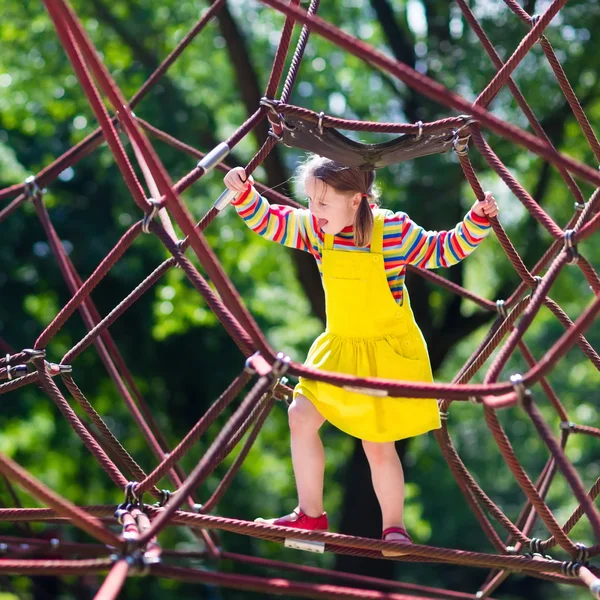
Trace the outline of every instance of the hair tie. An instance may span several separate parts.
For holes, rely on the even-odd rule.
[[[366,200],[368,203],[368,194],[361,194],[361,200]]]

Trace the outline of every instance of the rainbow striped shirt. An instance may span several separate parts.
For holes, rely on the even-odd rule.
[[[406,264],[429,269],[452,266],[468,256],[488,234],[490,230],[489,220],[478,216],[471,210],[452,231],[427,231],[413,222],[406,213],[386,210],[383,235],[383,250],[385,270],[390,289],[397,303],[402,305]],[[272,205],[252,187],[240,194],[232,203],[248,227],[261,236],[289,247],[309,252],[315,257],[320,273],[324,234],[309,210],[280,205]],[[334,250],[368,252],[369,248],[354,247],[353,226],[348,226],[334,237]]]

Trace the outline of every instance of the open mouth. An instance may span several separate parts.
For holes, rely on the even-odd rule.
[[[321,229],[328,223],[328,220],[326,219],[321,218],[317,219],[317,221],[318,224]]]

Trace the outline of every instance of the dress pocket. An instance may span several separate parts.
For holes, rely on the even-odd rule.
[[[390,337],[386,340],[395,354],[405,359],[416,361],[419,359],[419,354],[417,350],[417,341],[414,335],[407,333],[406,335]]]

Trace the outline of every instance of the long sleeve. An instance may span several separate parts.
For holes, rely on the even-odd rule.
[[[400,259],[407,264],[429,269],[448,267],[458,263],[475,250],[489,233],[491,227],[488,219],[477,215],[471,210],[459,224],[451,231],[427,231],[412,221],[406,213],[396,213],[389,219],[394,222],[389,232],[389,238],[383,244],[389,248],[395,246]]]
[[[287,206],[271,204],[256,191],[254,187],[250,187],[244,192],[240,193],[232,203],[239,215],[250,229],[262,237],[289,247],[317,254],[320,240],[315,221],[308,209],[299,209]]]

